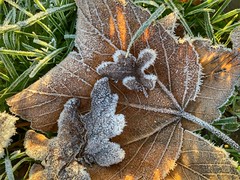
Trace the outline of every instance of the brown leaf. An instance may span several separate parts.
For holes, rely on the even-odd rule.
[[[46,174],[45,174],[43,166],[42,166],[39,164],[33,164],[30,170],[29,175],[29,180],[47,180]]]
[[[148,179],[152,179],[154,175],[154,171],[161,168],[161,172],[158,176],[162,178],[166,176],[170,169],[175,168],[175,159],[177,159],[179,155],[176,153],[180,150],[182,139],[181,140],[183,131],[180,123],[176,122],[168,125],[152,135],[135,141],[127,144],[122,147],[125,151],[126,155],[125,159],[120,164],[114,165],[109,168],[105,168],[97,166],[93,166],[92,168],[88,168],[88,172],[89,172],[92,179],[104,180],[109,179],[123,179],[129,175],[133,176],[137,179],[143,178]]]
[[[190,179],[194,180],[196,179],[201,180],[205,180],[209,179],[214,180],[225,180],[229,179],[240,180],[240,174],[237,169],[237,163],[228,157],[228,155],[224,149],[216,147],[203,138],[189,131],[184,131],[184,139],[183,143],[182,152],[180,158],[178,159],[176,168],[166,177],[166,180],[173,180],[177,179],[181,180]]]
[[[239,81],[240,73],[240,55],[238,51],[232,51],[223,47],[219,46],[212,46],[209,40],[200,39],[193,41],[193,44],[200,57],[200,62],[202,66],[203,70],[202,83],[199,95],[198,96],[195,101],[190,102],[186,110],[187,111],[203,120],[204,120],[210,123],[215,120],[219,119],[221,114],[218,108],[222,106],[228,99],[232,94],[234,89],[234,85]],[[199,128],[197,125],[189,122],[183,122],[184,127],[190,130],[195,130]]]
[[[179,156],[182,143],[183,130],[181,126],[182,113],[189,107],[189,102],[194,100],[200,88],[201,65],[198,62],[198,54],[187,40],[180,42],[176,39],[158,23],[150,26],[135,43],[130,52],[135,58],[139,57],[141,50],[148,49],[152,49],[156,51],[157,57],[153,67],[148,69],[147,74],[152,74],[157,77],[155,88],[152,90],[147,90],[148,98],[146,98],[142,92],[132,91],[122,85],[122,82],[115,83],[111,83],[112,90],[119,95],[117,112],[125,115],[127,123],[123,133],[113,140],[122,146],[126,153],[126,157],[123,162],[108,168],[96,167],[90,168],[92,179],[106,178],[121,179],[129,175],[151,179],[154,175],[154,171],[158,177],[163,178],[175,167],[175,163]],[[44,131],[48,131],[56,129],[56,122],[65,102],[70,98],[75,97],[80,98],[82,103],[80,108],[82,113],[89,111],[90,100],[89,99],[92,88],[99,76],[96,72],[96,68],[103,62],[112,62],[114,53],[119,50],[126,51],[128,45],[133,35],[139,28],[149,17],[149,13],[135,6],[130,1],[104,0],[80,0],[76,2],[78,6],[78,17],[76,39],[76,45],[80,53],[70,53],[66,59],[41,79],[22,92],[9,99],[8,102],[13,112],[20,115],[25,118],[32,121],[32,127]],[[219,107],[214,107],[215,110]],[[187,129],[191,128],[186,126]]]
[[[32,130],[28,130],[25,136],[24,145],[24,146],[26,150],[26,154],[32,158],[36,160],[44,160],[47,155],[48,151],[48,147],[49,141],[45,136]]]
[[[81,100],[81,107],[82,111],[88,110],[90,95],[91,90],[98,76],[94,69],[93,69],[84,62],[86,61],[80,61],[81,58],[76,53],[72,52],[63,61],[50,71],[44,76],[36,82],[20,93],[14,96],[7,101],[11,107],[11,111],[17,114],[21,115],[22,118],[31,121],[31,128],[46,131],[57,131],[57,121],[65,103],[69,99],[73,97],[80,98]]]

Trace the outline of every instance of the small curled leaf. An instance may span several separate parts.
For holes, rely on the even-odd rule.
[[[115,115],[118,98],[117,94],[111,94],[110,88],[108,82],[108,78],[102,78],[96,82],[92,91],[91,96],[92,98],[91,111],[82,117],[82,121],[86,124],[86,128],[88,132],[87,136],[88,142],[86,147],[85,154],[93,158],[95,162],[101,166],[109,166],[113,164],[117,164],[123,160],[125,156],[124,150],[120,148],[121,147],[117,144],[109,141],[109,139],[121,134],[125,125],[125,119],[123,115],[119,114]]]
[[[25,134],[24,146],[26,150],[26,154],[32,158],[36,160],[44,160],[47,155],[48,151],[48,149],[49,139],[43,135],[32,130],[28,130],[30,131],[27,131],[26,136]]]
[[[86,141],[85,137],[86,135],[86,130],[84,124],[81,120],[77,109],[80,105],[80,101],[76,98],[72,98],[65,103],[64,108],[60,115],[58,122],[58,136],[50,140],[48,154],[44,162],[45,170],[48,177],[58,177],[59,179],[63,179],[67,176],[71,177],[80,178],[81,173],[73,171],[71,171],[72,165],[70,168],[69,165],[73,163],[77,155],[80,151],[84,149]],[[68,168],[70,174],[66,173],[66,168]]]
[[[156,57],[157,56],[155,51],[151,49],[145,49],[141,51],[140,51],[139,55],[137,59],[131,54],[130,54],[126,57],[127,53],[126,52],[121,50],[117,50],[113,56],[113,58],[114,62],[104,62],[99,66],[97,67],[97,71],[100,75],[108,77],[116,81],[122,80],[123,84],[129,89],[131,90],[144,91],[145,88],[150,90],[154,89],[156,82],[157,78],[155,75],[151,74],[147,75],[144,71],[154,64]]]

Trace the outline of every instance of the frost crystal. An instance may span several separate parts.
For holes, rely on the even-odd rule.
[[[121,80],[126,87],[131,90],[144,91],[145,91],[145,88],[150,90],[154,89],[157,78],[156,76],[152,74],[148,75],[143,72],[147,69],[152,65],[154,64],[156,57],[156,53],[154,50],[150,49],[145,49],[141,51],[140,51],[139,55],[137,59],[131,54],[127,55],[126,57],[126,52],[121,50],[117,50],[113,56],[113,58],[114,62],[105,62],[101,64],[101,65],[97,67],[97,71],[100,75],[108,77],[116,81]]]
[[[88,142],[85,151],[86,156],[87,156],[89,161],[95,162],[101,166],[109,166],[113,164],[116,164],[122,161],[125,155],[124,149],[123,151],[118,144],[109,141],[109,139],[118,135],[122,132],[125,125],[125,119],[123,115],[119,114],[115,115],[118,98],[117,94],[111,94],[110,88],[108,82],[108,78],[103,78],[98,81],[95,84],[91,94],[92,99],[91,110],[90,112],[82,117],[82,121],[85,123],[87,131],[87,136]]]
[[[4,155],[4,149],[2,148],[6,148],[9,144],[11,140],[10,138],[16,133],[15,123],[18,119],[18,118],[7,113],[3,112],[1,113],[0,114],[0,157],[1,159]]]

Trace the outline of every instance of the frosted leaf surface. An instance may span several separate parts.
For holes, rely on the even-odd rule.
[[[103,78],[96,82],[91,94],[92,100],[91,111],[83,116],[80,116],[77,109],[80,105],[80,101],[76,98],[71,98],[65,103],[64,108],[60,115],[58,122],[58,136],[50,140],[49,140],[44,136],[31,130],[27,132],[25,140],[25,146],[27,154],[37,160],[41,160],[45,168],[44,171],[46,177],[53,178],[57,177],[59,179],[70,179],[75,178],[90,179],[89,174],[86,172],[85,167],[78,163],[77,160],[84,164],[95,163],[99,164],[101,166],[109,166],[118,163],[123,160],[125,154],[118,144],[109,141],[109,139],[118,135],[122,132],[125,125],[124,115],[120,114],[115,115],[116,108],[118,100],[118,96],[115,94],[111,94],[110,88],[108,82],[108,78]]]
[[[200,57],[200,62],[203,68],[202,83],[198,97],[194,101],[190,102],[186,110],[187,111],[203,120],[210,123],[220,118],[221,114],[218,108],[222,106],[231,96],[234,90],[234,86],[239,83],[240,73],[240,56],[239,51],[227,49],[221,46],[212,46],[210,41],[205,39],[197,39],[193,41],[193,44]],[[184,127],[190,130],[195,130],[201,128],[195,124],[188,122],[183,122]]]
[[[238,50],[240,50],[240,27],[239,26],[235,28],[234,28],[230,35],[231,40],[233,45],[233,49]]]
[[[39,179],[43,180],[47,180],[46,173],[45,175],[44,167],[42,165],[38,164],[33,164],[30,170],[29,175],[29,180],[41,180]]]
[[[77,179],[84,180],[89,180],[91,179],[89,175],[86,170],[87,169],[78,163],[79,162],[74,161],[68,165],[64,170],[62,174],[59,179],[60,180],[79,180]]]
[[[25,135],[24,144],[24,146],[26,150],[26,154],[32,158],[36,160],[38,160],[42,161],[46,158],[48,151],[49,139],[47,138],[42,134],[36,132],[32,130],[28,130]]]
[[[122,80],[123,84],[129,89],[131,90],[144,91],[146,87],[146,89],[152,90],[155,86],[157,78],[157,76],[150,74],[146,75],[144,71],[154,64],[156,57],[157,56],[155,51],[151,49],[143,49],[139,54],[138,58],[134,57],[131,53],[126,58],[126,52],[121,50],[116,51],[113,56],[113,58],[114,62],[104,62],[99,66],[97,67],[97,71],[100,75],[105,76],[116,81]]]
[[[82,117],[82,121],[85,123],[88,134],[87,135],[88,142],[85,150],[85,154],[94,160],[94,161],[101,166],[109,166],[113,164],[116,164],[122,161],[125,155],[125,153],[118,144],[109,141],[109,139],[121,134],[125,125],[125,120],[123,115],[119,114],[115,115],[118,98],[117,94],[111,94],[110,88],[108,82],[108,78],[102,78],[96,82],[93,89],[91,93],[92,102],[91,107],[91,111]]]
[[[189,131],[184,131],[184,139],[183,143],[182,152],[180,158],[178,159],[176,168],[166,177],[166,180],[174,180],[179,178],[184,179],[190,179],[194,180],[196,179],[201,180],[205,180],[209,179],[214,180],[227,180],[225,179],[240,180],[240,174],[237,168],[237,163],[232,160],[229,156],[227,152],[222,148],[215,146],[205,139]]]
[[[71,98],[80,98],[81,100],[80,109],[84,112],[89,111],[90,97],[90,93],[96,80],[98,76],[96,72],[92,70],[91,66],[87,64],[92,62],[88,60],[83,60],[78,53],[71,52],[65,59],[54,68],[36,82],[23,91],[23,92],[16,95],[12,98],[8,100],[8,103],[15,104],[10,110],[16,113],[20,114],[23,119],[31,121],[31,128],[39,130],[46,132],[47,131],[57,131],[57,123],[59,116],[63,109],[63,105]]]
[[[48,154],[44,162],[45,170],[48,177],[59,177],[60,180],[67,172],[66,168],[68,168],[68,171],[74,173],[74,170],[70,170],[74,166],[69,166],[75,159],[78,154],[83,152],[85,147],[86,141],[86,135],[87,131],[86,131],[84,123],[82,122],[77,110],[80,104],[79,100],[75,98],[71,98],[65,103],[64,108],[60,115],[58,122],[58,136],[50,140]],[[80,178],[78,170],[75,174],[69,174],[69,176],[73,176]]]
[[[122,162],[114,166],[106,167],[94,166],[88,169],[92,179],[121,179],[130,174],[138,178],[152,179],[157,168],[161,170],[160,177],[164,178],[175,166],[176,161],[180,157],[183,140],[182,118],[181,114],[186,111],[200,117],[199,114],[209,106],[208,101],[197,102],[197,98],[210,99],[209,92],[213,93],[225,102],[232,89],[234,82],[227,87],[227,95],[221,91],[213,76],[212,80],[208,89],[213,91],[201,91],[200,85],[208,79],[201,81],[202,71],[210,73],[212,69],[208,69],[208,65],[197,61],[204,56],[200,48],[193,47],[192,43],[186,40],[179,41],[157,21],[150,26],[135,42],[130,51],[131,56],[138,57],[141,51],[145,49],[152,49],[156,52],[157,56],[154,64],[146,70],[146,74],[151,74],[157,77],[155,88],[148,92],[148,98],[141,92],[129,90],[121,81],[117,83],[110,82],[112,91],[118,94],[119,98],[116,114],[124,114],[127,125],[121,134],[111,140],[119,144],[127,154]],[[12,97],[8,101],[12,111],[31,121],[34,128],[44,131],[51,131],[56,130],[56,123],[64,103],[70,98],[77,97],[81,99],[80,110],[85,113],[90,111],[90,93],[95,83],[100,77],[95,69],[104,62],[113,62],[113,54],[118,51],[125,51],[134,34],[149,17],[150,13],[134,5],[131,1],[125,0],[77,0],[78,12],[76,39],[76,45],[80,54],[70,53],[67,58],[45,76],[24,91]],[[210,110],[215,113],[219,107],[215,106],[222,103],[213,103]],[[192,129],[192,124],[183,126],[187,129]],[[239,77],[239,71],[235,71],[235,77]],[[240,54],[235,54],[237,59]],[[202,63],[206,68],[201,68]],[[205,51],[206,55],[209,49]]]
[[[18,119],[18,118],[9,114],[5,112],[1,112],[0,115],[0,157],[1,159],[4,155],[4,148],[8,147],[11,141],[11,139],[10,139],[16,132],[15,124]]]

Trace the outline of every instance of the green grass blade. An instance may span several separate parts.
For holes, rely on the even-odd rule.
[[[235,27],[240,26],[240,22],[239,22],[232,24],[236,19],[238,16],[239,15],[235,15],[232,19],[232,20],[229,21],[224,28],[219,29],[215,34],[216,39],[217,38],[220,38],[224,33],[231,32]]]
[[[136,4],[140,4],[141,3],[153,6],[157,8],[160,6],[154,1],[150,0],[135,0],[134,3]]]
[[[220,15],[229,4],[232,0],[225,0],[221,6],[219,9],[218,7],[218,9],[214,15],[212,16],[211,20],[214,21],[216,17],[217,19],[218,16],[222,16]]]
[[[26,158],[21,159],[18,163],[13,166],[13,172],[17,170],[22,163],[30,161],[33,161],[33,159],[29,157],[24,157]]]
[[[49,19],[52,24],[58,29],[60,33],[64,35],[64,33],[65,33],[63,29],[59,24],[59,22],[58,24],[52,16],[49,16]],[[45,8],[39,0],[34,0],[34,1],[39,8],[43,11],[46,12],[46,9]],[[63,19],[62,18],[58,18],[59,19],[61,19],[60,25],[63,21]],[[58,15],[58,13],[55,14]]]
[[[61,11],[66,11],[75,8],[75,3],[71,3],[60,7],[56,7],[47,9],[45,12],[40,12],[31,17],[24,21],[20,21],[15,24],[9,25],[0,26],[0,33],[8,32],[11,31],[20,30],[21,28],[29,26],[49,16],[54,13]]]
[[[193,15],[198,13],[211,12],[215,12],[215,10],[213,9],[208,8],[204,8],[202,9],[198,9],[188,12],[185,16],[185,17]]]
[[[198,5],[188,9],[188,11],[192,11],[198,9],[209,8],[226,0],[207,0],[203,2]]]
[[[30,158],[28,157],[26,157],[22,159],[18,162],[17,161],[17,165],[16,163],[12,168],[12,172],[14,172],[25,162],[34,161]],[[8,178],[6,176],[4,180],[11,180]],[[12,180],[14,180],[13,178]]]
[[[46,10],[45,8],[39,0],[34,0],[34,1],[39,8],[43,11],[47,11]]]
[[[8,82],[10,81],[10,78],[5,74],[1,72],[0,73],[0,78]]]
[[[187,23],[185,19],[178,9],[172,1],[173,0],[164,0],[164,1],[168,6],[178,17],[180,21],[184,27],[190,37],[193,37],[194,36],[193,33]]]
[[[41,56],[40,55],[36,57],[42,58],[44,55],[45,57],[46,52],[45,52],[41,50],[31,46],[31,45],[23,43],[22,42],[22,46],[28,51],[31,52],[35,52],[41,54]]]
[[[3,54],[16,55],[20,56],[18,55],[22,56],[35,57],[43,55],[41,54],[36,52],[22,51],[12,50],[0,48],[0,53]],[[14,66],[13,67],[14,69]]]
[[[213,24],[224,20],[236,15],[240,13],[240,9],[236,9],[234,10],[233,10],[223,15],[220,15],[213,20],[212,22]]]
[[[55,50],[56,48],[48,43],[44,41],[42,41],[38,39],[34,39],[33,42],[39,45],[44,47],[45,48],[49,48],[51,50]]]
[[[33,68],[35,64],[34,62],[32,66],[31,66],[27,69],[19,76],[13,81],[15,82],[12,82],[10,86],[6,88],[2,94],[1,93],[0,99],[0,103],[4,102],[5,100],[5,96],[7,96],[7,95],[12,93],[16,88],[17,90],[17,87],[21,85],[23,81],[24,82],[27,79],[25,78],[29,79],[29,75],[33,69]]]
[[[0,47],[0,58],[2,59],[0,59],[3,63],[11,78],[14,79],[18,77],[18,74],[10,58],[6,55],[3,54],[5,53],[1,53],[1,49]]]
[[[127,53],[126,56],[128,55],[133,44],[144,32],[151,24],[151,23],[159,17],[166,9],[165,5],[161,5],[160,7],[159,5],[159,9],[158,7],[155,12],[150,16],[148,20],[143,23],[142,25],[133,36],[129,44],[127,49]]]
[[[43,40],[48,41],[52,39],[51,37],[47,36],[38,35],[34,33],[30,33],[21,31],[14,31],[14,33],[21,35],[23,35],[27,37],[35,38]]]
[[[44,58],[45,59],[40,60],[40,61],[32,71],[30,75],[28,76],[31,78],[33,78],[42,68],[44,66],[53,58],[63,51],[65,48],[66,50],[66,47],[62,47],[62,48],[56,50],[51,53]]]
[[[8,154],[5,158],[5,171],[7,175],[7,179],[10,180],[14,180],[15,179],[13,174],[13,170],[11,162],[8,156]]]
[[[214,31],[212,25],[210,21],[210,16],[208,12],[204,12],[205,27],[206,33],[209,39],[212,40],[213,44],[217,43],[216,42],[214,34]]]

